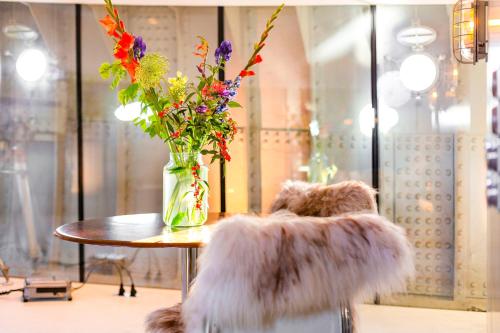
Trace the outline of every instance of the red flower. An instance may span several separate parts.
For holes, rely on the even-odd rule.
[[[108,34],[109,35],[118,38],[120,37],[116,30],[118,26],[117,25],[113,18],[112,18],[108,15],[106,15],[103,19],[99,20],[99,22],[104,28]]]
[[[179,137],[180,135],[180,131],[177,131],[173,133],[172,132],[171,137],[175,139]]]
[[[207,97],[210,93],[210,91],[209,86],[205,85],[202,89],[202,96]]]
[[[121,37],[121,39],[118,43],[119,46],[124,49],[128,50],[133,46],[135,38],[134,37],[134,36],[126,32],[124,32]]]
[[[115,50],[114,54],[115,58],[120,59],[125,59],[129,56],[128,52],[129,51],[122,48],[115,48]]]
[[[217,93],[218,94],[222,94],[226,88],[226,86],[222,83],[219,81],[217,81],[212,84],[212,91]]]
[[[223,136],[221,132],[216,132],[216,137],[219,139],[217,143],[220,149],[220,153],[221,155],[225,160],[230,161],[231,159],[231,158],[227,150],[226,140]]]
[[[134,37],[130,34],[126,32],[125,31],[116,45],[115,48],[114,56],[118,59],[125,59],[129,57],[129,52],[134,42]]]
[[[253,71],[242,70],[239,75],[242,77],[251,76],[255,75],[255,72]]]
[[[165,117],[168,111],[165,109],[163,110],[162,111],[158,113],[159,118],[162,119]]]
[[[256,56],[251,63],[251,65],[254,65],[259,63],[262,62],[262,58],[259,54],[257,55]]]
[[[135,76],[136,70],[139,64],[136,60],[132,59],[122,59],[122,65],[127,71],[131,79],[132,83],[136,82],[135,81]]]

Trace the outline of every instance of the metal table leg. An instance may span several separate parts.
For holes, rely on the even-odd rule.
[[[350,304],[342,304],[340,309],[341,319],[342,333],[353,333],[354,330],[353,325],[352,311],[351,310]]]
[[[188,296],[189,290],[196,276],[197,272],[197,268],[196,264],[199,251],[199,248],[181,248],[181,263],[182,295],[182,301],[186,300],[187,296]]]

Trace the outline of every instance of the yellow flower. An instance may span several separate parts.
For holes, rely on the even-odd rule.
[[[168,79],[168,83],[170,84],[169,90],[170,94],[172,97],[173,101],[184,101],[184,100],[186,96],[186,87],[188,80],[187,76],[183,75],[179,70],[176,77],[172,77]]]
[[[136,80],[144,89],[148,89],[153,88],[159,85],[162,78],[168,71],[168,60],[160,54],[152,53],[148,54],[141,59],[140,64],[136,72]]]

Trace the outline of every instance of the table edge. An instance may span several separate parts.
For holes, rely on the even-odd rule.
[[[204,243],[177,243],[143,242],[126,241],[110,240],[95,240],[89,239],[70,236],[60,233],[57,228],[52,235],[62,240],[76,243],[81,244],[93,245],[102,246],[116,246],[120,247],[143,248],[199,248],[204,246]]]

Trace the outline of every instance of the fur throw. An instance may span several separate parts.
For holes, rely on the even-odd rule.
[[[181,313],[181,304],[178,304],[172,307],[159,309],[149,314],[146,320],[146,331],[152,333],[184,333],[184,326],[182,322]]]
[[[313,184],[300,181],[288,181],[284,183],[281,191],[277,196],[271,208],[272,213],[283,208],[302,216],[321,216],[323,217],[355,212],[377,212],[377,207],[375,199],[376,191],[365,183],[357,181],[344,181],[336,184],[330,185]]]
[[[304,220],[294,214],[284,211],[280,211],[267,218],[236,216],[221,224],[206,252],[200,260],[201,270],[183,313],[188,323],[189,332],[196,332],[204,315],[222,324],[235,325],[245,324],[262,325],[270,323],[281,314],[307,313],[324,308],[336,308],[342,300],[352,301],[351,297],[376,291],[380,292],[401,286],[405,276],[409,274],[413,266],[408,246],[401,230],[380,217],[372,215],[324,219],[308,218]],[[352,181],[326,186],[295,181],[287,181],[272,206],[272,212],[287,209],[299,215],[328,216],[361,211],[376,212],[375,191],[364,183]],[[158,310],[149,315],[146,323],[148,333],[184,333],[184,326],[180,317],[180,305],[171,308]],[[305,301],[299,300],[303,293]],[[318,292],[321,296],[315,302]],[[317,279],[321,283],[313,285]]]
[[[400,227],[375,214],[364,214],[322,218],[314,217],[300,217],[289,212],[279,212],[266,217],[236,215],[221,222],[217,225],[211,241],[199,258],[199,273],[188,298],[183,305],[182,313],[187,333],[203,332],[203,320],[207,319],[226,329],[266,327],[281,317],[305,315],[327,310],[336,310],[341,303],[350,303],[355,299],[404,289],[406,280],[413,272],[413,258],[410,245]]]

